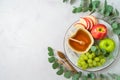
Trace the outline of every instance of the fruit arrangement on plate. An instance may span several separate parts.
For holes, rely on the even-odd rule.
[[[109,31],[108,26],[103,23],[101,23],[99,19],[98,20],[95,16],[89,15],[88,16],[82,17],[76,22],[74,23],[72,27],[76,28],[75,29],[75,31],[70,34],[67,38],[67,44],[68,48],[70,48],[75,54],[79,56],[75,62],[76,66],[80,68],[81,69],[85,70],[88,69],[102,66],[108,61],[108,57],[113,54],[113,51],[114,53],[116,47],[116,43],[114,39],[112,39],[109,35],[108,37],[108,33]]]

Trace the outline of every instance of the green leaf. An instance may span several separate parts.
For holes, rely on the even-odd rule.
[[[101,49],[102,54],[105,55],[107,52],[105,49]]]
[[[59,63],[55,62],[52,64],[52,68],[55,69],[59,67]]]
[[[82,72],[78,72],[77,75],[78,73],[80,78],[82,76]]]
[[[106,53],[105,55],[104,53],[104,57],[108,57],[109,56],[110,58],[110,53]]]
[[[105,0],[104,3],[104,7],[101,8],[99,12],[104,15],[106,10],[107,2],[107,0]]]
[[[54,56],[54,52],[52,48],[50,47],[48,47],[48,52],[49,50],[48,55],[50,56]]]
[[[105,16],[109,16],[113,11],[113,7],[111,5],[107,5],[106,8],[105,12]]]
[[[75,6],[72,12],[74,13],[78,13],[82,11],[82,7],[78,7],[77,9]]]
[[[89,9],[89,0],[81,0],[80,8],[81,6],[82,8],[82,12],[87,12]]]
[[[104,5],[104,11],[106,11],[107,7],[107,0],[105,0]]]
[[[100,3],[100,1],[93,1],[92,4],[93,8],[92,6],[93,9],[91,10],[93,10],[99,7]]]
[[[80,73],[75,74],[72,76],[72,80],[79,80],[79,79],[81,76],[82,72],[78,72]]]
[[[97,46],[92,46],[91,49],[92,52],[95,52],[97,48],[95,47]]]
[[[105,78],[105,75],[104,74],[100,74],[100,78],[103,79]]]
[[[104,57],[108,57],[110,54],[111,53],[106,53],[108,52],[104,49],[100,49],[103,56],[104,54]]]
[[[98,0],[94,1],[90,0],[89,9],[90,12],[91,10],[90,16],[92,14],[96,11],[100,4],[100,1]]]
[[[89,11],[92,11],[93,6],[92,5],[92,0],[90,0],[89,9]]]
[[[118,28],[118,24],[119,23],[115,22],[113,23],[112,24],[112,28],[114,29]]]
[[[87,12],[89,9],[89,7],[83,7],[82,10],[82,12]]]
[[[69,79],[72,75],[72,72],[71,71],[67,71],[64,73],[64,77]]]
[[[52,63],[56,60],[55,57],[51,57],[47,59],[49,60],[48,61],[51,63]]]
[[[119,77],[118,75],[116,80],[120,80],[120,75]]]
[[[115,10],[116,16],[119,16],[119,12],[116,8]]]
[[[109,73],[108,74],[112,79],[116,79],[116,76],[118,75]]]
[[[54,50],[50,47],[48,47],[48,51],[52,51]]]
[[[101,50],[98,48],[97,50],[96,48],[95,55],[100,55],[101,54]]]
[[[82,80],[88,80],[88,77],[84,75],[83,77],[82,75]]]
[[[76,0],[70,0],[70,4],[76,3],[75,2]]]
[[[85,7],[89,7],[89,0],[81,0],[81,2],[80,6]]]
[[[120,29],[113,29],[113,32],[118,35],[120,35]]]
[[[55,73],[58,75],[62,75],[64,71],[64,70],[61,66],[60,69]]]
[[[49,57],[50,56],[54,56],[54,53],[52,52],[48,52]]]
[[[68,0],[63,0],[63,2],[68,2]]]
[[[118,27],[120,30],[120,23],[118,23]]]
[[[88,79],[89,78],[93,80],[97,77],[96,76],[94,73],[90,72],[88,75]]]
[[[108,57],[109,59],[113,59],[114,58],[113,54],[110,53]]]
[[[79,76],[80,75],[77,74],[73,75],[72,80],[79,80]]]

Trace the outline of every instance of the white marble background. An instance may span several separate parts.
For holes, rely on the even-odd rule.
[[[52,65],[48,63],[47,58],[48,58],[47,51],[47,47],[50,46],[56,49],[63,51],[63,40],[65,33],[65,32],[70,25],[72,23],[79,18],[80,14],[72,14],[71,9],[72,11],[72,7],[71,5],[62,3],[62,0],[0,0],[0,80],[67,80],[62,76],[58,76],[56,75],[56,71],[52,70],[51,66]],[[119,70],[120,64],[119,58],[111,67],[106,70],[107,71],[113,72],[120,73],[120,68]],[[115,6],[120,12],[120,6],[119,8],[120,1],[118,0],[108,0],[111,5]]]

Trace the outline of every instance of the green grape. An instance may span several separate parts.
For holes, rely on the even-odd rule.
[[[91,54],[93,58],[95,57],[95,53],[93,53]]]
[[[94,60],[96,61],[100,61],[99,57],[95,57]]]
[[[86,54],[82,54],[81,56],[80,54],[80,59],[82,56],[82,59],[85,55]]]
[[[92,59],[88,59],[87,63],[88,62],[90,65],[92,63]]]
[[[81,57],[77,60],[80,61],[84,61],[83,57]]]
[[[102,55],[100,55],[99,58],[100,59],[104,58],[104,56]]]
[[[82,66],[86,65],[86,63],[87,62],[83,61],[81,63]]]
[[[97,66],[97,62],[95,61],[93,61],[93,65],[96,66]]]
[[[90,68],[103,65],[106,61],[106,58],[102,55],[96,56],[95,53],[91,53],[87,52],[87,53],[80,55],[79,59],[77,61],[77,66],[83,69],[84,70],[88,68]]]
[[[99,62],[97,62],[97,66],[101,66],[102,64]]]
[[[99,61],[103,64],[107,61],[105,60],[107,59],[103,58]]]
[[[88,52],[84,54],[86,54],[87,57],[90,53]]]
[[[92,59],[93,58],[91,54],[89,54],[88,57],[90,59]]]
[[[83,65],[82,68],[84,70],[88,68],[88,65],[86,64],[87,65]]]
[[[82,61],[78,60],[77,63],[80,64],[81,62]]]
[[[84,60],[88,60],[88,57],[85,55],[83,56]]]
[[[92,63],[87,65],[90,67],[93,67],[93,64]]]

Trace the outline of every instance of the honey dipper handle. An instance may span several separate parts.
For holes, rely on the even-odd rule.
[[[79,43],[80,44],[85,45],[85,42],[84,41],[80,41],[72,38],[68,38],[71,40]]]

